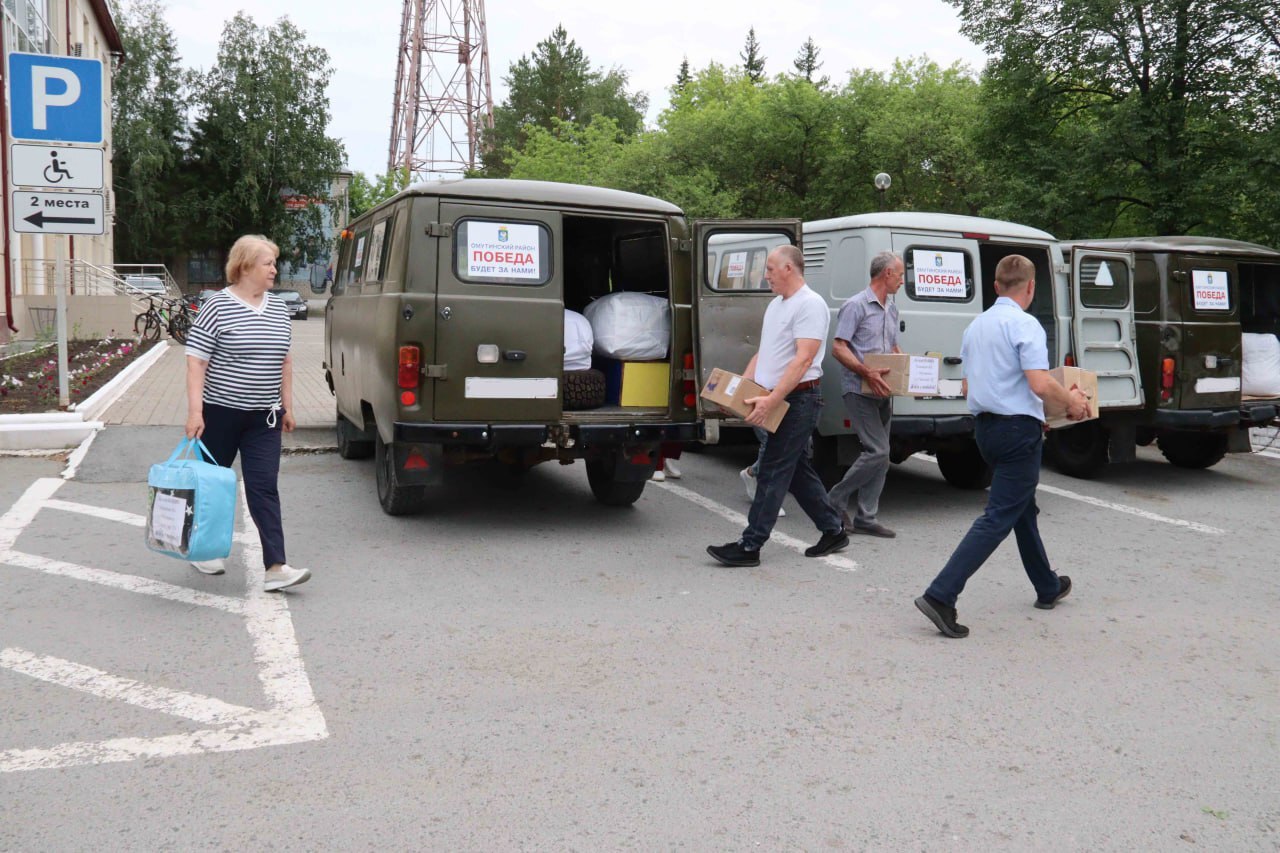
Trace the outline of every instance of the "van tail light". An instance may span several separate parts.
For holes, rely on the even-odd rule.
[[[1064,366],[1072,367],[1076,366],[1074,355],[1068,352],[1064,359]]]
[[[1161,402],[1167,402],[1171,401],[1173,393],[1175,368],[1175,359],[1167,357],[1162,360],[1161,375]]]
[[[684,406],[688,408],[695,408],[697,401],[697,387],[694,372],[694,360],[692,352],[685,352],[683,359],[683,374],[684,378],[682,386]]]
[[[399,357],[397,377],[397,386],[402,389],[414,389],[418,388],[421,363],[421,353],[418,346],[401,346],[399,350]]]

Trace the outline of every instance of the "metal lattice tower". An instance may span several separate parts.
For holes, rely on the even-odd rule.
[[[457,173],[477,167],[481,128],[492,129],[492,105],[487,38],[483,0],[404,0],[396,85],[388,163],[389,170],[408,166],[412,180],[421,180],[432,174]]]

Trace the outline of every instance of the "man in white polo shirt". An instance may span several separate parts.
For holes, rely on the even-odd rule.
[[[811,557],[823,556],[846,547],[849,541],[838,512],[831,504],[806,449],[822,408],[820,381],[830,318],[825,300],[806,285],[803,276],[804,263],[801,251],[790,244],[773,249],[766,262],[766,277],[776,296],[767,308],[763,322],[760,347],[743,374],[771,391],[766,395],[746,400],[755,407],[745,420],[753,426],[760,426],[784,399],[790,406],[778,427],[766,442],[756,479],[757,485],[746,528],[738,541],[706,548],[715,559],[728,566],[759,566],[759,549],[769,537],[788,490],[822,533],[819,542],[804,552]]]

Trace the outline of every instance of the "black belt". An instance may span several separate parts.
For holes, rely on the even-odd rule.
[[[1032,416],[1021,414],[1016,415],[1000,414],[996,413],[982,412],[976,416],[980,419],[1025,419],[1041,423],[1039,419]]]
[[[819,386],[821,381],[820,379],[812,379],[814,380],[803,381],[797,384],[792,390],[792,392],[808,390]]]

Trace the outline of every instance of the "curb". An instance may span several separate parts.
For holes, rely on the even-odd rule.
[[[89,436],[104,428],[104,423],[96,419],[160,358],[168,347],[168,340],[158,343],[88,398],[74,405],[70,411],[27,414],[0,415],[0,451],[63,450],[75,448]]]

